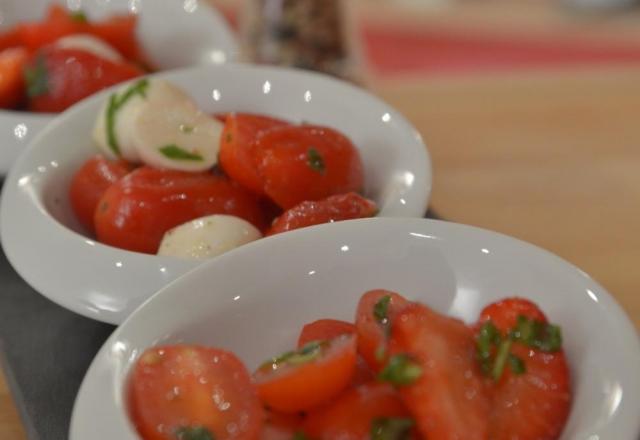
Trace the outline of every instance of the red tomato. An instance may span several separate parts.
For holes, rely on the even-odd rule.
[[[87,32],[103,40],[123,55],[128,60],[134,62],[144,62],[144,60],[136,36],[137,16],[133,14],[128,15],[116,15],[99,22],[92,22],[88,28]]]
[[[206,173],[193,173],[140,167],[110,187],[105,193],[100,201],[94,217],[97,239],[106,244],[133,251],[148,253],[156,253],[165,232],[174,227],[200,217],[216,214],[226,214],[240,217],[250,222],[260,229],[265,227],[264,218],[256,198],[234,182],[223,176]]]
[[[254,379],[261,401],[270,408],[285,413],[293,413],[310,410],[328,402],[346,388],[354,376],[357,358],[355,337],[351,335],[344,335],[332,340],[309,344],[298,351],[285,354],[267,362],[254,374]]]
[[[399,390],[405,404],[416,420],[417,428],[423,437],[429,439],[449,439],[486,440],[490,438],[489,433],[490,400],[476,357],[476,346],[472,330],[461,321],[441,315],[420,304],[413,303],[407,306],[395,316],[392,323],[391,340],[390,346],[394,349],[388,363],[402,355],[407,356],[412,364],[420,369],[419,375],[412,374],[412,380],[399,386]],[[401,375],[402,371],[398,371],[398,379],[403,379]],[[521,419],[517,423],[522,423],[528,419]]]
[[[5,32],[0,32],[0,51],[2,51],[9,48],[18,47],[23,45],[18,30],[14,28],[9,30]]]
[[[130,405],[133,421],[141,436],[146,440],[174,440],[178,438],[206,438],[244,440],[256,440],[259,436],[263,420],[263,412],[247,371],[241,361],[232,353],[221,350],[196,346],[178,346],[155,347],[144,352],[136,364],[130,379]],[[194,436],[196,432],[204,433],[199,437]],[[204,436],[205,429],[209,437]]]
[[[54,3],[49,6],[46,18],[41,22],[22,23],[17,26],[21,41],[25,46],[31,50],[36,50],[44,46],[52,43],[62,37],[77,33],[85,33],[89,25],[83,19],[74,19],[73,15],[66,9],[60,5]]]
[[[84,98],[112,85],[140,76],[143,72],[133,65],[126,63],[115,63],[84,51],[71,49],[62,49],[53,46],[40,49],[26,69],[25,74],[30,110],[38,112],[60,112]]]
[[[224,129],[221,138],[219,157],[221,167],[230,177],[248,189],[257,194],[264,194],[263,182],[257,170],[257,166],[253,152],[258,135],[268,129],[279,126],[287,125],[288,122],[264,116],[242,113],[231,113],[226,116]]]
[[[309,226],[345,220],[369,217],[374,216],[377,212],[377,208],[375,203],[353,192],[351,193],[331,196],[323,200],[315,201],[305,201],[291,208],[275,220],[270,229],[268,235],[284,232]]]
[[[563,351],[544,352],[525,345],[519,342],[513,342],[509,352],[523,361],[524,370],[521,374],[516,374],[509,368],[505,368],[499,380],[491,385],[493,408],[490,420],[490,439],[495,440],[509,440],[515,438],[522,440],[555,439],[559,437],[565,425],[571,406],[571,389],[569,368]],[[490,321],[500,330],[504,337],[508,331],[516,326],[518,317],[522,316],[546,324],[547,320],[543,312],[532,302],[521,298],[509,298],[489,305],[481,312],[480,323]]]
[[[311,341],[329,340],[345,334],[355,334],[355,326],[349,322],[331,319],[320,319],[305,325],[300,333],[297,345],[299,349]]]
[[[9,109],[14,108],[21,103],[25,95],[24,88],[23,70],[29,58],[29,54],[26,49],[18,47],[0,50],[0,108],[4,108]]]
[[[378,371],[385,362],[388,356],[388,336],[391,326],[396,314],[410,303],[404,297],[394,292],[380,289],[367,292],[360,298],[356,314],[356,328],[358,340],[358,352],[374,371]]]
[[[364,182],[362,164],[359,153],[349,139],[335,130],[325,127],[306,125],[296,126],[289,125],[272,128],[258,136],[254,152],[259,175],[261,176],[265,193],[281,207],[286,210],[306,200],[319,200],[332,195],[362,190]]]
[[[369,440],[374,423],[382,418],[395,420],[402,419],[407,427],[405,432],[410,431],[412,424],[410,416],[397,391],[388,384],[370,382],[355,388],[351,388],[339,396],[335,401],[323,408],[310,413],[304,423],[304,433],[314,440]],[[388,438],[408,438],[402,436]]]
[[[267,411],[265,422],[260,436],[260,440],[295,440],[296,433],[302,433],[302,422],[303,418],[299,415],[287,414],[283,414],[271,411]]]
[[[76,216],[82,225],[89,231],[94,232],[94,214],[99,201],[103,194],[111,185],[119,180],[132,170],[133,166],[124,160],[112,161],[100,155],[96,155],[85,162],[81,168],[75,174],[71,182],[69,194],[72,208]]]

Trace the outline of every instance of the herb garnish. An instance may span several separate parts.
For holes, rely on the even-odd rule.
[[[293,435],[292,440],[308,440],[308,438],[304,433],[300,431],[296,431]]]
[[[390,357],[387,364],[378,375],[378,379],[382,381],[388,382],[396,386],[403,386],[410,385],[422,376],[422,368],[406,354],[397,354]]]
[[[410,418],[381,417],[372,419],[370,436],[371,440],[405,440],[410,438],[410,431],[415,424],[414,420]]]
[[[270,370],[277,369],[284,365],[300,365],[317,359],[322,353],[323,349],[325,349],[329,343],[328,341],[311,341],[299,349],[294,351],[288,351],[265,362],[260,367],[261,370]]]
[[[188,151],[181,148],[175,144],[171,144],[163,147],[159,148],[159,151],[166,157],[170,159],[178,160],[195,161],[202,161],[204,160],[202,156],[196,153],[192,153]]]
[[[309,147],[307,154],[307,158],[308,164],[313,170],[318,172],[324,175],[325,169],[325,164],[323,159],[319,152],[315,148]]]
[[[516,324],[506,335],[501,335],[499,331],[491,321],[483,322],[476,340],[477,354],[483,373],[492,377],[495,381],[499,380],[507,366],[516,375],[526,373],[526,365],[522,359],[510,352],[513,343],[520,343],[526,346],[545,352],[555,352],[561,349],[562,345],[561,327],[519,315]]]
[[[74,21],[78,23],[87,23],[88,19],[85,13],[81,10],[76,10],[78,11],[73,11],[69,13],[69,17]]]
[[[182,123],[179,127],[180,132],[187,134],[191,134],[195,129],[194,127],[189,125],[183,124]]]
[[[186,427],[180,427],[175,431],[175,435],[178,440],[215,440],[215,436],[206,428],[201,426]]]
[[[146,92],[149,85],[148,79],[143,79],[134,83],[119,96],[117,93],[110,95],[106,111],[106,125],[107,143],[116,155],[120,156],[120,150],[115,132],[115,116],[118,110],[124,106],[129,100],[138,95],[144,98],[146,97]]]
[[[26,68],[24,72],[24,77],[27,87],[27,93],[29,97],[36,97],[44,94],[48,92],[48,73],[44,57],[41,53],[36,56],[32,67]]]

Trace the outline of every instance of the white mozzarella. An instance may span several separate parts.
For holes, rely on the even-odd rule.
[[[182,224],[166,232],[159,248],[158,255],[179,257],[193,259],[205,259],[214,257],[242,245],[263,237],[260,231],[247,221],[238,217],[227,215],[210,215]]]
[[[90,53],[96,56],[112,62],[118,63],[123,61],[123,58],[117,50],[102,40],[94,36],[87,34],[75,34],[58,39],[55,43],[55,46],[62,49],[72,49],[79,50]]]
[[[153,111],[153,109],[178,106],[191,107],[193,112],[197,112],[197,107],[190,97],[183,91],[164,80],[150,79],[143,79],[129,84],[121,88],[107,99],[100,111],[94,127],[93,134],[94,141],[108,157],[114,158],[118,156],[109,143],[107,132],[107,113],[114,95],[116,100],[121,100],[126,93],[142,81],[147,81],[147,85],[144,89],[144,94],[135,94],[118,107],[114,114],[114,132],[120,157],[137,164],[142,161],[133,139],[136,129],[137,116],[144,112]]]
[[[173,105],[151,108],[147,108],[137,113],[133,122],[134,126],[132,136],[133,142],[142,161],[146,164],[153,167],[195,172],[207,170],[214,166],[217,162],[221,134],[224,126],[221,122],[189,105]]]

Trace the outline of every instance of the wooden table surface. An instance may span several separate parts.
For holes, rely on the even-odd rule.
[[[524,73],[423,80],[372,80],[372,88],[407,116],[423,134],[431,153],[435,172],[431,205],[439,215],[449,220],[479,226],[514,236],[548,249],[588,272],[617,298],[640,329],[640,235],[638,228],[640,223],[640,66],[623,68],[577,69],[551,73]],[[0,374],[0,438],[18,440],[26,438],[5,383]],[[536,25],[544,22],[557,27],[557,20],[540,18]],[[621,27],[628,33],[632,27]]]

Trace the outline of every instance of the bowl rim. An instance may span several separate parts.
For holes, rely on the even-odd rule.
[[[128,359],[123,369],[114,361],[110,363],[104,361],[120,340],[124,340],[133,325],[153,311],[155,304],[170,301],[177,296],[182,286],[188,286],[192,280],[210,272],[213,267],[223,268],[242,260],[245,254],[256,253],[256,249],[261,248],[263,252],[270,247],[282,246],[289,241],[301,241],[298,236],[313,236],[320,237],[331,233],[336,236],[348,230],[366,235],[363,231],[377,228],[382,229],[386,227],[395,228],[393,233],[408,232],[412,229],[433,235],[428,237],[435,240],[450,239],[458,232],[484,238],[486,242],[497,246],[501,244],[508,246],[521,259],[534,258],[548,261],[562,271],[562,276],[577,278],[574,284],[589,287],[592,292],[591,300],[598,304],[599,315],[614,318],[616,336],[628,342],[625,362],[640,368],[640,337],[628,315],[615,298],[589,275],[575,265],[543,248],[505,234],[469,225],[439,220],[411,218],[367,218],[320,225],[293,231],[288,234],[277,235],[233,250],[214,260],[209,261],[168,284],[139,306],[109,337],[97,353],[83,379],[74,403],[69,433],[71,440],[80,439],[81,424],[78,413],[80,409],[90,397],[86,393],[95,393],[90,387],[111,391],[113,386],[120,387],[118,392],[122,392],[131,367],[139,354],[137,347],[133,348],[134,356]],[[117,414],[127,420],[126,429],[134,429],[125,408],[121,406],[115,409]],[[640,402],[640,380],[636,380],[639,389],[630,391],[632,401],[625,406]],[[108,375],[111,381],[99,384],[93,383],[98,375]],[[640,419],[635,419],[629,429],[635,432],[640,432]],[[216,290],[210,294],[224,296]],[[156,326],[159,337],[162,326]],[[621,440],[635,440],[635,438],[626,438]],[[158,340],[149,346],[158,345]],[[110,397],[114,393],[107,393]]]
[[[90,318],[117,324],[123,319],[120,313],[112,314],[101,311],[87,311],[86,305],[79,305],[76,300],[61,300],[59,296],[48,291],[49,287],[29,270],[25,263],[16,257],[16,246],[26,247],[29,242],[16,243],[12,236],[23,228],[20,221],[9,213],[21,207],[37,216],[34,220],[73,241],[82,240],[102,255],[115,260],[133,260],[138,267],[145,264],[168,268],[175,266],[179,268],[179,274],[200,264],[171,257],[144,254],[117,248],[100,243],[91,238],[74,231],[54,218],[45,205],[43,197],[45,185],[33,194],[19,194],[20,179],[34,168],[32,154],[43,149],[50,134],[69,124],[85,108],[93,106],[114,90],[140,78],[111,87],[76,104],[57,116],[41,131],[36,135],[12,168],[6,179],[2,192],[0,210],[0,232],[3,247],[9,261],[16,270],[33,288],[60,305]],[[277,77],[282,81],[292,78],[308,80],[319,86],[338,87],[340,91],[347,91],[388,112],[401,131],[413,136],[414,144],[404,152],[400,152],[397,157],[417,155],[423,166],[419,167],[421,174],[416,175],[416,183],[412,190],[421,201],[406,205],[403,216],[422,217],[426,211],[431,191],[432,179],[432,167],[430,155],[419,132],[401,113],[381,99],[368,91],[342,80],[323,74],[304,70],[271,66],[259,66],[246,63],[227,63],[219,65],[197,66],[151,74],[147,77],[182,78],[207,72],[223,71],[232,72],[244,71],[249,75]],[[38,253],[35,247],[31,252],[34,262]],[[157,284],[149,294],[154,292],[161,286]],[[421,146],[416,150],[415,145]]]

